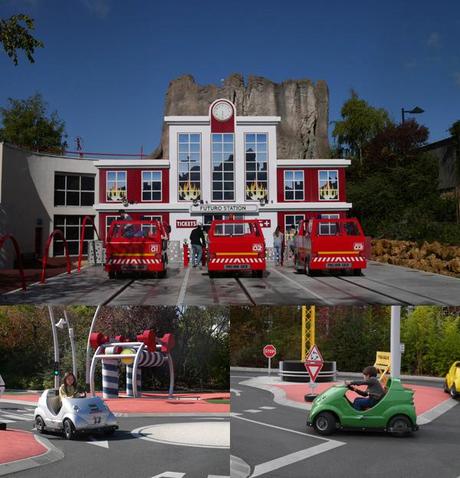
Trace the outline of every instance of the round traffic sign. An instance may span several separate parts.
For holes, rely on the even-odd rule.
[[[275,345],[269,344],[265,346],[264,345],[263,352],[264,356],[267,358],[273,358],[276,354],[277,353]]]

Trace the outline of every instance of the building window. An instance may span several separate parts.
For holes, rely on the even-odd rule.
[[[339,196],[338,175],[338,170],[319,170],[319,200],[338,200]]]
[[[58,229],[62,231],[66,240],[67,241],[70,255],[75,256],[79,254],[79,246],[81,234],[81,226],[84,216],[70,215],[56,215],[54,218],[54,229]],[[60,236],[54,236],[53,241],[53,256],[64,256],[65,252],[64,243]],[[87,222],[85,229],[85,239],[83,245],[83,254],[87,254],[88,246],[88,242],[94,240],[94,230],[91,223]],[[94,219],[94,215],[90,217]]]
[[[179,133],[178,138],[178,197],[179,201],[192,201],[201,199],[201,134],[195,134]]]
[[[106,182],[106,200],[109,202],[117,202],[121,201],[126,200],[127,196],[127,171],[107,171]]]
[[[246,188],[246,200],[250,200],[259,201],[268,199],[268,182],[267,133],[257,134],[245,134],[245,154],[246,176],[245,186]]]
[[[285,170],[284,173],[284,199],[287,201],[300,201],[304,200],[304,172],[296,170]]]
[[[234,166],[234,136],[231,132],[226,134],[212,134],[212,181],[212,201],[233,201],[235,197]]]
[[[296,231],[300,222],[300,221],[305,220],[305,215],[303,214],[298,214],[294,215],[285,215],[285,230],[284,232],[286,241],[292,238],[294,235],[295,229]]]
[[[161,201],[162,197],[162,171],[142,171],[142,201]]]
[[[94,204],[95,178],[93,175],[81,175],[71,174],[55,173],[54,192],[54,206],[91,206]]]

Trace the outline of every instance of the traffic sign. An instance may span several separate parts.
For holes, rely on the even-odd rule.
[[[321,354],[316,344],[314,344],[310,349],[307,355],[306,360],[307,361],[317,361],[324,362]]]
[[[323,361],[319,361],[307,360],[304,364],[305,367],[310,377],[310,382],[314,382],[319,374],[319,373],[322,368],[324,363]]]
[[[273,358],[276,354],[277,353],[276,348],[275,346],[271,344],[266,344],[268,345],[264,346],[263,351],[264,356],[269,359]]]

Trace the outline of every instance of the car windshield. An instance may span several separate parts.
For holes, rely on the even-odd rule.
[[[217,224],[214,229],[214,236],[239,236],[251,234],[253,233],[250,223],[228,223],[226,224]]]
[[[112,232],[111,237],[118,238],[137,238],[150,237],[155,236],[157,232],[157,228],[154,224],[144,223],[126,223],[124,224],[118,224],[114,225]]]

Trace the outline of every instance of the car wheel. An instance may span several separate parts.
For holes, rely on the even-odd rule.
[[[401,437],[406,436],[410,434],[412,430],[412,424],[410,420],[407,416],[401,415],[397,415],[392,417],[389,422],[387,428],[390,433],[394,436]]]
[[[73,424],[70,419],[65,419],[63,423],[63,428],[65,437],[68,441],[74,439],[76,434],[74,425]]]
[[[453,386],[450,389],[450,393],[451,397],[455,399],[458,395],[457,390],[456,391],[455,385],[451,385]]]
[[[45,431],[45,425],[44,421],[41,416],[37,415],[35,419],[35,427],[37,431],[41,434],[43,434]]]
[[[329,412],[321,412],[315,417],[313,425],[316,432],[322,435],[329,435],[333,433],[337,427],[336,420],[335,416]]]
[[[443,389],[445,393],[450,393],[450,390],[447,382],[445,379],[444,384],[444,385]]]
[[[113,435],[115,431],[115,429],[113,428],[108,428],[104,430],[104,435],[109,436]]]

